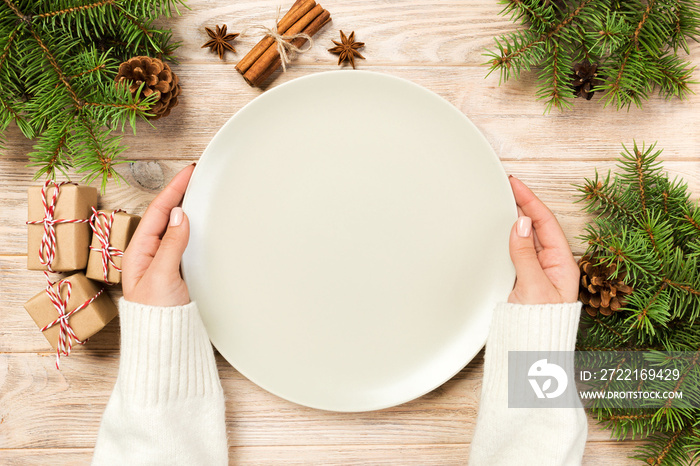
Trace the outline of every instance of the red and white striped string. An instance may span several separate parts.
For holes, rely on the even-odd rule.
[[[60,355],[68,356],[72,348],[74,342],[83,345],[87,340],[81,341],[78,339],[68,320],[74,314],[90,305],[105,290],[102,288],[92,297],[71,311],[67,311],[67,307],[72,291],[72,284],[66,279],[59,280],[56,286],[49,281],[46,290],[50,300],[57,312],[59,317],[52,322],[41,328],[42,332],[58,324],[59,330],[56,353],[56,368],[60,370]],[[61,292],[64,285],[66,288],[66,296],[62,299]]]
[[[100,247],[96,248],[91,245],[90,250],[102,253],[101,254],[104,282],[110,284],[108,277],[109,265],[119,272],[121,272],[121,268],[117,266],[113,259],[115,257],[122,257],[124,252],[110,244],[109,239],[116,212],[125,212],[122,210],[115,210],[108,214],[104,212],[97,211],[93,206],[92,209],[93,213],[90,219],[90,225],[95,235],[99,239]],[[99,221],[102,216],[105,221]]]
[[[42,220],[25,222],[30,225],[44,224],[44,231],[39,252],[40,263],[46,266],[49,271],[44,271],[47,282],[46,292],[58,314],[58,318],[41,328],[42,332],[58,324],[59,328],[56,355],[56,368],[60,370],[60,355],[69,355],[74,343],[83,344],[88,340],[80,341],[68,321],[73,314],[89,306],[104,291],[103,287],[92,297],[71,311],[67,311],[67,306],[72,290],[72,285],[66,278],[58,281],[55,289],[48,272],[55,272],[52,267],[56,252],[56,224],[87,223],[90,219],[55,219],[54,217],[61,186],[68,184],[77,184],[69,182],[56,182],[52,180],[47,180],[41,190],[42,202],[44,209],[44,216]],[[51,186],[55,187],[52,196],[47,199],[47,189]],[[61,297],[62,287],[67,287],[65,299]]]
[[[53,272],[52,265],[55,258],[56,250],[56,234],[55,225],[65,223],[86,223],[90,219],[55,219],[54,217],[57,200],[59,195],[60,187],[66,184],[74,184],[76,183],[64,182],[57,183],[53,180],[47,180],[41,190],[42,200],[44,211],[44,217],[42,220],[25,222],[29,225],[38,224],[44,224],[44,231],[40,247],[39,254],[40,263],[46,266],[49,271]],[[47,199],[46,193],[47,189],[52,184],[54,189],[51,199]]]

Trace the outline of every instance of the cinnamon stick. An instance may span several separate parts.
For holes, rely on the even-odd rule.
[[[297,22],[316,6],[315,0],[297,0],[290,9],[279,22],[277,25],[277,32],[281,34],[285,33]],[[270,46],[276,45],[271,37],[266,36],[247,54],[240,61],[235,68],[242,74],[246,73],[251,66],[259,59]]]
[[[331,21],[330,13],[325,9],[321,14],[312,21],[302,32],[312,37],[322,29],[325,25]],[[252,86],[261,86],[281,65],[281,58],[278,53],[276,57],[269,65],[257,78],[254,82],[248,82]],[[303,38],[299,38],[292,40],[292,44],[297,47],[301,47],[307,40]]]
[[[280,55],[276,43],[274,43],[257,59],[243,75],[245,80],[250,84],[257,81],[259,77],[271,64]],[[300,33],[315,19],[325,10],[318,3],[314,8],[307,13],[288,29],[285,34],[291,36]]]

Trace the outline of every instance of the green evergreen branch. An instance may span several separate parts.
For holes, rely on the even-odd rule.
[[[663,354],[648,350],[692,352],[690,360],[676,380],[648,380],[638,383],[638,389],[677,393],[683,392],[683,400],[689,407],[700,404],[696,388],[700,383],[700,246],[700,208],[691,202],[686,183],[678,180],[670,181],[659,160],[661,153],[655,146],[635,145],[630,148],[624,147],[618,166],[620,171],[613,177],[610,172],[604,180],[597,173],[578,187],[584,210],[595,215],[582,238],[588,245],[586,256],[598,258],[594,262],[615,268],[609,278],[622,279],[632,289],[621,309],[607,317],[582,315],[577,349],[607,351],[642,350],[644,359],[673,368],[674,360],[663,360]],[[680,406],[670,400],[663,406],[646,411],[609,407],[593,404],[590,409],[594,417],[609,427],[614,438],[625,438],[629,435],[646,435],[645,444],[639,448],[636,457],[651,464],[667,465],[688,464],[691,459],[700,457],[700,437],[695,429],[700,423],[700,409]]]
[[[104,0],[93,3],[75,6],[54,11],[45,12],[45,13],[36,14],[35,17],[40,19],[76,13],[108,5],[114,4],[116,0]]]
[[[68,81],[72,81],[73,79],[81,77],[90,74],[102,71],[106,68],[106,64],[100,64],[88,70],[85,70],[73,75],[67,77]]]
[[[698,220],[691,217],[687,214],[685,214],[683,218],[695,229],[700,231],[700,223],[698,223]]]
[[[6,60],[15,39],[19,30],[19,26],[17,26],[10,34],[0,56],[0,70],[4,65]]]
[[[109,179],[120,179],[114,167],[123,161],[121,139],[114,131],[129,124],[135,132],[136,120],[147,118],[157,96],[136,99],[128,90],[116,85],[114,80],[120,63],[139,54],[172,59],[171,54],[178,44],[171,42],[171,31],[153,26],[154,21],[183,5],[182,0],[48,0],[44,2],[31,2],[24,0],[0,0],[0,143],[2,143],[5,129],[14,121],[26,137],[37,139],[29,155],[30,165],[36,168],[36,177],[55,177],[58,172],[66,173],[72,168],[84,175],[85,182],[100,178],[103,191]]]
[[[660,450],[648,449],[641,449],[637,458],[645,462],[651,466],[660,466],[668,464],[681,464],[684,460],[682,454],[678,452],[677,445],[681,436],[685,431],[681,429],[669,436],[656,436],[656,439],[659,439],[663,442],[665,442]],[[668,462],[670,458],[671,462]]]
[[[112,130],[100,128],[87,118],[79,118],[80,125],[73,135],[71,143],[75,152],[80,155],[73,156],[78,173],[86,173],[82,181],[88,184],[97,178],[101,178],[101,186],[103,190],[109,180],[113,179],[118,182],[123,179],[113,167],[126,161],[118,158],[125,148],[120,146],[120,137],[111,135]]]
[[[689,86],[694,68],[690,62],[681,60],[677,54],[679,46],[688,53],[687,39],[697,40],[700,35],[700,7],[692,0],[599,0],[562,1],[556,6],[548,0],[506,0],[502,14],[510,13],[512,20],[522,22],[527,28],[499,36],[495,40],[495,50],[486,52],[490,73],[499,69],[502,83],[512,76],[519,77],[521,71],[539,68],[537,98],[545,100],[545,113],[555,106],[561,110],[569,107],[574,93],[590,99],[595,92],[604,93],[603,102],[605,106],[613,104],[618,110],[633,105],[640,106],[657,89],[660,96],[683,98],[692,92]],[[555,65],[567,62],[571,65],[562,74]],[[562,77],[567,77],[566,86],[561,81]]]
[[[687,96],[695,93],[690,89],[689,84],[695,84],[698,82],[690,80],[696,66],[691,66],[690,62],[685,62],[679,59],[678,55],[667,55],[659,57],[656,64],[658,71],[659,78],[656,83],[659,87],[660,93],[667,98],[676,97],[682,100]]]
[[[68,124],[67,121],[54,131],[46,131],[40,138],[34,152],[28,154],[31,161],[29,165],[39,167],[33,179],[35,180],[45,175],[49,178],[55,179],[57,170],[67,176],[67,169],[70,168],[70,161],[66,155],[69,135]]]
[[[632,212],[618,200],[618,187],[616,183],[609,183],[609,175],[604,181],[600,181],[597,172],[593,180],[585,179],[583,186],[577,186],[583,194],[576,202],[584,202],[588,205],[584,209],[589,212],[598,212],[598,216],[602,216],[608,214],[615,216],[623,216],[627,218],[633,218]]]
[[[38,34],[34,30],[31,26],[26,27],[43,52],[45,57],[55,72],[59,80],[65,87],[65,89],[75,103],[76,107],[80,107],[81,103],[81,99],[80,99],[64,74],[55,57]]]
[[[537,98],[546,101],[546,111],[549,111],[553,105],[561,110],[571,106],[571,96],[569,84],[565,77],[568,76],[567,70],[572,66],[565,55],[561,54],[559,45],[554,41],[551,46],[552,48],[548,56],[545,60],[545,64],[541,71],[540,78],[542,84],[537,92]]]

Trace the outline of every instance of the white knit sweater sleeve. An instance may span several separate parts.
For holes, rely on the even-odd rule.
[[[519,305],[502,303],[498,305],[494,313],[486,346],[484,373],[476,430],[472,441],[469,465],[474,466],[546,465],[557,466],[580,465],[587,436],[587,420],[583,408],[556,408],[544,409],[508,408],[507,378],[508,351],[521,350],[538,351],[574,351],[581,307],[581,303],[551,305]]]
[[[119,371],[115,387],[103,415],[93,456],[93,465],[226,465],[228,461],[224,398],[211,345],[195,303],[176,307],[158,307],[141,305],[121,299],[119,303],[121,328],[121,351]]]

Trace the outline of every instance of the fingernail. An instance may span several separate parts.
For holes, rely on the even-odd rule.
[[[508,175],[509,180],[511,178],[513,178],[513,175]]]
[[[195,166],[198,164],[195,162],[194,162],[190,165]]]
[[[170,226],[176,227],[180,225],[182,223],[183,217],[183,211],[181,207],[176,207],[171,210],[170,219]]]
[[[529,237],[531,232],[532,222],[531,218],[527,216],[522,216],[518,218],[516,225],[516,232],[518,236],[524,238]]]

